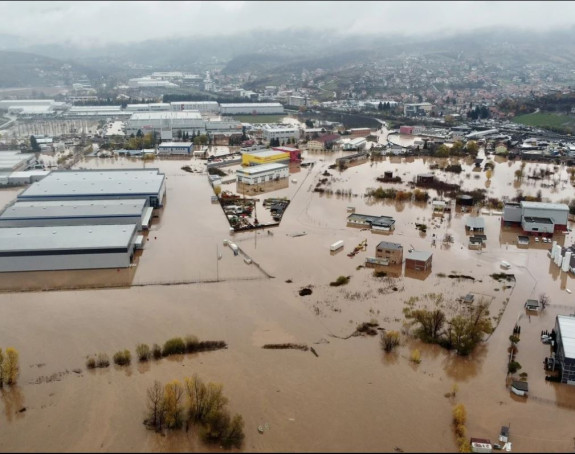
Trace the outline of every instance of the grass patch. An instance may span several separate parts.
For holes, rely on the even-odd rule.
[[[448,275],[448,277],[452,279],[463,279],[475,281],[475,278],[471,276],[465,275],[453,274]]]
[[[512,119],[513,122],[529,126],[542,127],[550,127],[573,126],[574,122],[574,118],[564,115],[555,114],[538,112],[540,113],[534,113],[517,116]]]
[[[340,275],[335,281],[331,282],[330,281],[330,286],[336,287],[339,286],[346,285],[348,284],[350,280],[350,276],[346,276]]]
[[[500,273],[494,273],[489,276],[496,280],[500,282],[504,281],[508,282],[512,282],[516,280],[514,274]]]
[[[262,348],[267,349],[295,349],[304,351],[308,351],[309,347],[308,346],[304,344],[285,343],[283,344],[266,344],[262,346]]]

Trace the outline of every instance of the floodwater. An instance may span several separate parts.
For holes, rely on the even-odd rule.
[[[145,392],[157,380],[165,382],[197,373],[203,380],[223,383],[230,410],[245,417],[246,451],[387,451],[452,452],[457,449],[451,423],[452,406],[462,402],[467,410],[467,435],[496,441],[500,426],[512,424],[510,436],[515,452],[562,452],[573,449],[572,419],[575,408],[575,388],[544,381],[543,359],[550,351],[539,339],[541,330],[552,330],[555,315],[572,313],[575,301],[565,289],[575,289],[574,278],[550,264],[545,243],[519,249],[515,243],[517,230],[501,230],[499,215],[485,215],[487,243],[482,251],[469,250],[464,226],[467,213],[433,218],[431,205],[373,201],[363,196],[367,188],[380,186],[374,179],[388,169],[409,182],[417,173],[428,171],[433,160],[396,158],[354,166],[341,173],[327,168],[342,153],[303,155],[317,164],[290,176],[290,187],[261,195],[257,213],[265,211],[261,203],[265,197],[289,197],[291,202],[278,228],[232,234],[220,206],[210,204],[211,189],[200,160],[158,160],[152,163],[126,159],[84,159],[78,168],[158,167],[168,175],[166,204],[154,220],[143,251],[124,288],[7,293],[0,294],[0,347],[14,346],[20,353],[21,371],[18,387],[3,389],[0,407],[0,451],[204,451],[206,447],[186,434],[165,437],[146,431],[142,423],[146,409]],[[375,319],[385,329],[403,329],[405,303],[410,297],[441,292],[449,302],[470,292],[489,303],[496,330],[469,358],[460,358],[436,346],[426,346],[405,335],[395,353],[383,354],[377,337],[348,337],[359,323]],[[203,340],[226,340],[229,349],[88,372],[83,365],[87,355],[135,348],[137,342],[156,343],[193,333]],[[395,269],[397,277],[376,278],[363,264],[382,239],[433,253],[432,271],[424,274]],[[528,374],[530,397],[514,398],[506,386],[507,340],[517,322],[522,327],[517,359]],[[394,216],[397,229],[388,236],[346,226],[347,208],[353,206],[356,213]],[[55,287],[77,280],[104,287],[110,278],[103,271],[80,273],[55,272],[43,280]],[[495,194],[513,194],[514,163],[498,162],[489,189]],[[525,300],[546,292],[552,303],[541,315],[528,317],[523,308]],[[535,181],[523,183],[529,191],[542,190],[543,197],[556,202],[573,193],[571,187],[555,191]],[[319,356],[297,350],[264,350],[262,344],[288,342],[313,345]],[[490,277],[504,258],[517,278],[515,285],[503,284]],[[330,189],[351,189],[352,196],[322,195],[312,191],[326,170]],[[0,280],[0,285],[37,282],[42,273],[19,273]],[[485,185],[485,172],[479,178],[438,174],[443,179],[463,180],[464,189]],[[222,243],[231,238],[255,263],[247,264]],[[351,276],[349,285],[334,288],[328,284],[341,275]],[[351,259],[346,254],[365,239],[368,247]],[[331,255],[329,245],[343,239],[344,250]],[[421,350],[421,364],[409,361],[412,348]],[[1,202],[8,202],[18,190],[0,191]],[[572,233],[554,238],[566,246],[573,242]],[[454,273],[475,277],[475,281],[442,277]],[[415,222],[429,224],[426,235],[415,229]],[[444,397],[456,382],[459,389],[455,397]],[[185,164],[200,170],[194,174],[180,170]],[[314,293],[301,297],[297,292],[306,286]],[[442,239],[449,232],[454,242],[444,246]],[[256,427],[267,423],[270,428],[260,435]],[[234,191],[234,182],[222,188]],[[475,174],[467,163],[464,171]]]

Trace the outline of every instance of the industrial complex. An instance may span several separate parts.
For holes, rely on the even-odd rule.
[[[137,233],[149,227],[154,208],[162,207],[165,195],[165,176],[156,169],[123,169],[119,170],[82,170],[50,172],[45,178],[32,184],[18,195],[17,199],[0,213],[0,272],[110,268],[123,268],[131,266],[135,250],[142,248],[144,236]]]

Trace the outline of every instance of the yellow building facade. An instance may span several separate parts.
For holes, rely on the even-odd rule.
[[[242,166],[250,166],[266,164],[273,163],[286,162],[290,162],[290,155],[288,152],[284,152],[268,149],[269,150],[256,151],[248,153],[243,153],[242,158]]]

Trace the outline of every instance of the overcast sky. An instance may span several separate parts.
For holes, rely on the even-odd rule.
[[[180,36],[227,34],[255,29],[276,29],[306,27],[335,30],[346,33],[427,33],[442,34],[493,26],[518,29],[547,30],[572,26],[575,15],[575,2],[534,1],[518,2],[466,1],[456,2],[425,1],[335,2],[223,1],[156,2],[152,1],[134,2],[89,2],[81,1],[57,2],[0,1],[0,34],[16,35],[32,41],[36,44],[52,42],[69,42],[82,45],[94,45],[118,42],[135,42],[158,38],[172,38]]]

